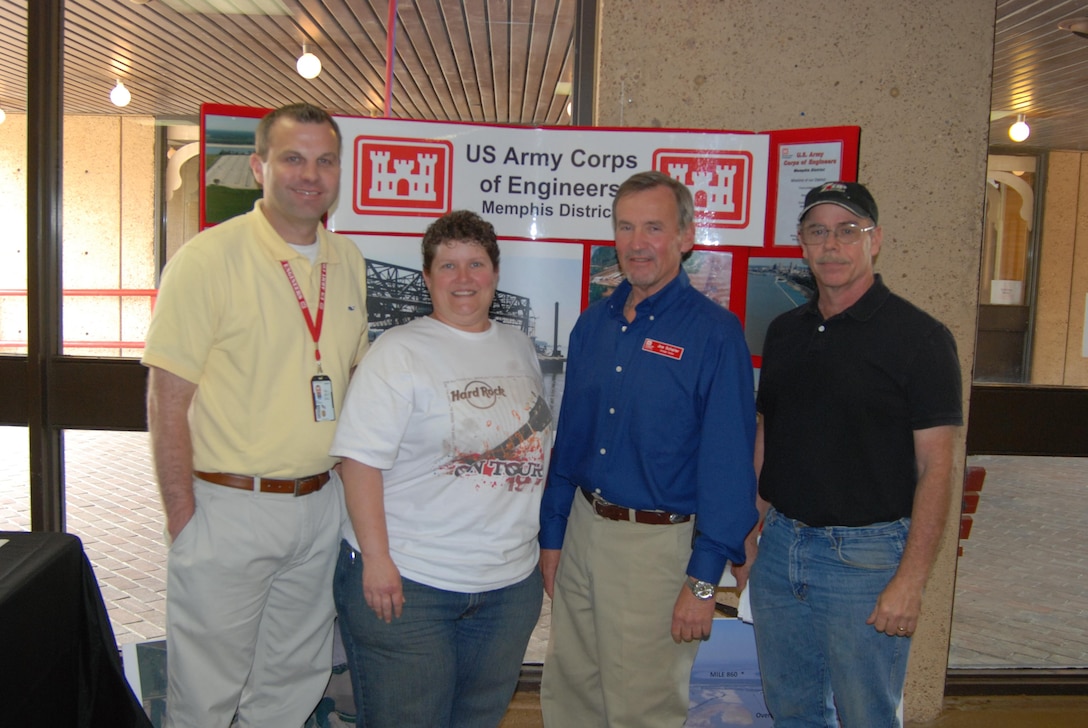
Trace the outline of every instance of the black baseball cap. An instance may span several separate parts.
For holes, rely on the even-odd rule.
[[[819,185],[808,192],[804,201],[804,207],[800,216],[799,220],[803,220],[808,211],[817,205],[829,203],[837,205],[859,216],[872,219],[874,223],[878,223],[878,210],[876,202],[865,186],[855,182],[836,181]]]

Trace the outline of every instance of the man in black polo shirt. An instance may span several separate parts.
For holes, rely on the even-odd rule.
[[[902,725],[902,692],[911,636],[917,627],[924,586],[936,554],[949,509],[955,431],[962,423],[961,377],[954,339],[943,324],[890,291],[872,268],[883,241],[876,203],[864,185],[833,181],[807,193],[799,225],[799,240],[817,285],[817,295],[809,303],[778,317],[767,330],[757,404],[760,418],[756,447],[760,513],[765,514],[757,556],[750,574],[751,602],[765,697],[777,727],[841,725],[847,728]],[[755,552],[754,531],[748,547]]]

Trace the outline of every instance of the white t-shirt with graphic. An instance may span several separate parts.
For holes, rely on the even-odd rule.
[[[374,343],[352,378],[330,454],[350,458],[383,471],[385,509],[391,557],[404,577],[439,589],[472,593],[497,589],[520,582],[538,565],[539,508],[552,439],[552,416],[544,398],[542,377],[533,344],[523,332],[494,321],[485,333],[464,332],[426,316],[385,332]],[[342,536],[358,550],[359,546],[350,522],[345,523]]]

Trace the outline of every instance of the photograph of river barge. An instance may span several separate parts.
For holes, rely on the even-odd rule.
[[[815,292],[815,284],[810,271],[804,260],[799,258],[754,258],[749,258],[748,267],[745,330],[746,339],[752,356],[761,356],[763,342],[768,325],[779,315],[808,301]]]

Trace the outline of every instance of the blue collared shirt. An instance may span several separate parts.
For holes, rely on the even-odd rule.
[[[675,279],[637,306],[635,319],[628,324],[622,310],[632,287],[625,280],[610,297],[593,305],[582,314],[572,332],[557,437],[542,505],[540,543],[542,548],[560,549],[577,486],[599,494],[605,500],[630,508],[696,515],[697,534],[687,573],[698,579],[718,583],[728,559],[741,564],[745,558],[743,541],[756,521],[753,451],[756,425],[752,363],[738,318],[694,289],[683,269]]]

